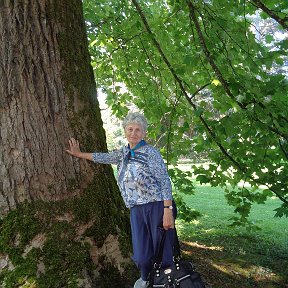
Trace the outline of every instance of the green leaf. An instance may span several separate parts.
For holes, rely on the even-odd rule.
[[[196,180],[200,182],[200,184],[202,184],[209,183],[210,179],[205,175],[198,175],[196,178]]]
[[[274,217],[284,217],[282,216],[288,217],[288,205],[284,203],[285,204],[280,205],[282,206],[275,209],[273,210],[276,211],[276,215],[275,213]]]
[[[272,43],[270,42],[274,41],[274,37],[271,35],[267,35],[266,34],[265,39],[267,43]]]
[[[214,80],[213,79],[211,83],[215,85],[216,86],[221,85],[221,82],[219,80],[215,79]]]

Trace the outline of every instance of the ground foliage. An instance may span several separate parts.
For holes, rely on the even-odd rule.
[[[107,94],[107,102],[117,116],[121,118],[126,115],[129,105],[133,104],[145,113],[150,122],[149,137],[155,140],[169,164],[176,164],[180,156],[187,155],[193,150],[197,152],[208,151],[211,163],[208,168],[194,167],[194,173],[201,183],[209,183],[213,186],[231,187],[226,189],[226,197],[229,205],[235,206],[235,216],[232,220],[235,225],[250,225],[248,217],[252,203],[264,203],[268,197],[275,195],[283,202],[276,210],[276,216],[288,216],[288,141],[288,117],[287,74],[283,68],[287,62],[288,41],[283,37],[277,38],[276,29],[281,33],[287,33],[288,2],[283,0],[279,1],[232,1],[214,0],[208,1],[178,0],[134,0],[130,1],[118,0],[83,0],[93,66],[98,86]],[[190,172],[180,173],[172,169],[171,175],[174,182],[178,182],[176,186],[186,188],[186,193],[193,193],[193,189],[188,189]],[[255,189],[261,185],[266,189],[260,191]],[[264,26],[260,23],[270,23]],[[239,186],[240,180],[244,185]]]

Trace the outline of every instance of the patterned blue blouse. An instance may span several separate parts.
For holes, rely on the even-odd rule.
[[[108,153],[93,153],[92,158],[95,163],[112,164],[117,164],[117,181],[126,207],[130,208],[134,206],[156,201],[172,200],[172,192],[171,183],[167,171],[166,166],[160,153],[157,149],[150,145],[145,145],[136,150],[132,156],[128,147],[124,147],[118,150]]]

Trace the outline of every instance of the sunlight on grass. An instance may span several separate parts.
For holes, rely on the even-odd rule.
[[[208,250],[212,250],[223,251],[224,247],[218,246],[209,246],[197,243],[198,242],[191,242],[183,241],[184,244],[191,247],[195,247]],[[188,253],[187,251],[183,253]]]
[[[265,204],[253,205],[250,214],[250,219],[262,229],[258,231],[247,231],[245,227],[229,227],[230,222],[229,220],[234,214],[234,207],[228,206],[225,197],[225,192],[219,187],[211,187],[207,185],[196,186],[196,195],[183,195],[186,202],[191,208],[199,211],[203,216],[186,224],[183,220],[176,220],[176,224],[178,233],[183,245],[183,253],[188,257],[192,257],[198,266],[202,267],[201,272],[208,275],[210,279],[212,273],[216,279],[212,280],[217,282],[217,274],[222,273],[226,275],[229,283],[227,287],[287,287],[282,284],[288,282],[288,224],[287,218],[277,218],[273,217],[275,213],[273,210],[281,205],[279,199],[275,197],[270,198]],[[215,285],[211,287],[223,287]]]

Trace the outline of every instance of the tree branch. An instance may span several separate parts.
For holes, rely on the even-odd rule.
[[[288,24],[286,23],[287,21],[287,17],[284,18],[284,19],[280,17],[273,11],[266,6],[259,0],[252,0],[248,2],[253,2],[256,6],[267,14],[281,25],[284,29],[288,30]]]
[[[191,1],[187,0],[187,6],[188,4],[190,18],[194,24],[198,35],[198,37],[204,53],[210,65],[214,71],[218,79],[221,83],[223,86],[226,93],[242,108],[245,108],[243,104],[237,101],[236,99],[230,90],[227,82],[224,78],[220,70],[212,58],[211,54],[208,48],[207,47],[204,36],[202,32],[198,21],[195,12],[195,8]]]
[[[279,143],[280,147],[286,158],[288,161],[288,153],[283,146],[281,142],[281,139],[279,139]]]
[[[191,1],[187,0],[187,6],[188,4],[190,18],[194,24],[195,26],[202,49],[205,55],[207,60],[221,83],[226,93],[231,99],[237,103],[240,108],[246,110],[246,104],[244,104],[236,100],[236,99],[232,92],[230,91],[228,83],[224,78],[220,70],[214,61],[208,48],[203,34],[195,12],[195,7]],[[286,139],[288,138],[288,135],[278,129],[275,129],[274,127],[267,125],[267,128],[271,131]],[[265,105],[255,99],[253,101],[254,103],[259,105],[261,108],[265,109]],[[263,123],[260,119],[256,118],[255,119],[255,120],[263,124]],[[272,113],[268,113],[272,120],[273,118]]]
[[[192,101],[192,97],[193,98],[201,91],[208,86],[211,85],[211,82],[207,83],[206,84],[202,86],[194,92],[190,98]]]
[[[235,39],[232,36],[219,22],[220,21],[217,21],[216,17],[220,18],[222,21],[226,20],[222,18],[218,16],[220,15],[215,15],[216,16],[211,15],[210,11],[214,14],[215,14],[215,11],[211,10],[211,7],[205,3],[204,9],[209,16],[213,19],[215,24],[220,27],[229,38],[235,45],[236,46],[242,51],[244,51],[254,65],[258,67],[258,66],[255,62],[252,55],[251,55],[249,51],[249,47],[247,45],[248,49],[247,51],[243,46],[239,45],[239,42]],[[250,21],[249,24],[251,24]],[[246,23],[246,18],[245,21]],[[222,40],[221,37],[220,39]]]

